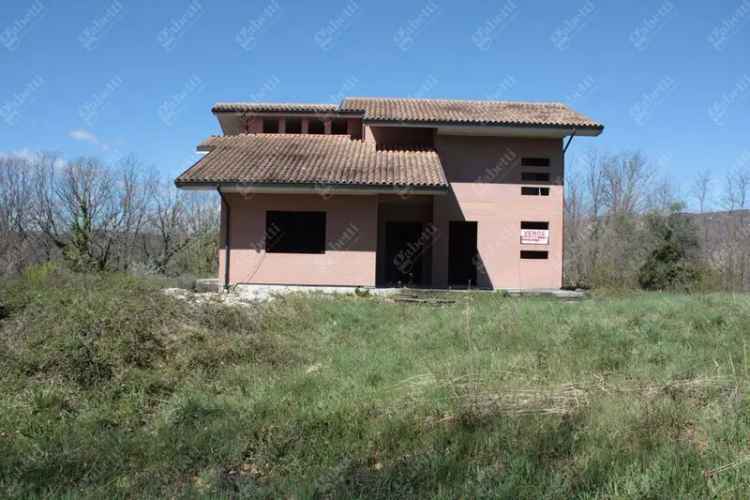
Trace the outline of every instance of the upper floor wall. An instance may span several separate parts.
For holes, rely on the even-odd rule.
[[[264,133],[275,134],[349,135],[353,139],[357,140],[362,138],[363,128],[361,117],[354,117],[329,113],[259,113],[255,114],[239,113],[218,113],[217,117],[225,135],[236,135],[245,133],[254,134]]]
[[[440,158],[448,182],[478,183],[485,184],[521,184],[530,188],[563,185],[564,165],[562,139],[464,136],[463,135],[435,135],[435,148]]]

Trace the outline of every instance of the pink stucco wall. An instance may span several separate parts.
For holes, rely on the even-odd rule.
[[[562,284],[563,225],[563,183],[564,165],[561,139],[531,139],[434,135],[434,146],[439,154],[451,188],[448,194],[415,198],[381,195],[341,195],[324,197],[316,194],[257,194],[249,196],[228,193],[227,198],[232,207],[230,283],[372,286],[376,285],[376,275],[383,279],[384,223],[389,220],[416,220],[433,223],[438,232],[430,249],[431,261],[424,269],[433,286],[444,287],[448,285],[449,265],[449,222],[465,220],[478,222],[479,285],[494,288],[559,288]],[[265,254],[265,214],[266,210],[321,210],[327,212],[326,249],[325,254]],[[522,245],[520,241],[520,221],[545,221],[549,223],[550,245]],[[550,183],[521,182],[521,171],[550,173]],[[551,161],[550,167],[520,167],[522,157],[548,157]],[[521,186],[549,186],[550,196],[521,196]],[[549,252],[548,260],[521,260],[520,250],[545,250]],[[225,251],[220,251],[220,280],[224,278]],[[375,140],[377,135],[365,126],[365,140]]]
[[[230,234],[231,238],[230,265],[230,283],[324,285],[347,286],[374,286],[376,269],[377,210],[377,195],[346,195],[325,197],[317,194],[256,194],[252,195],[226,194],[227,200],[231,207]],[[326,251],[322,254],[290,254],[265,252],[266,210],[326,211],[327,215],[326,226]],[[224,275],[225,250],[224,245],[225,213],[222,208],[222,223],[221,246],[219,254],[219,278],[223,283]]]
[[[433,220],[443,238],[436,238],[433,250],[433,286],[447,286],[449,260],[448,243],[449,220],[477,221],[478,225],[478,252],[481,265],[477,276],[480,286],[499,288],[559,288],[562,284],[563,218],[563,160],[561,139],[521,139],[490,137],[436,136],[435,143],[452,189],[448,196],[434,197]],[[520,245],[520,225],[521,221],[549,221],[550,245]],[[521,183],[521,171],[550,172],[551,183]],[[521,185],[542,185],[550,188],[550,196],[521,196]],[[520,167],[521,157],[550,157],[551,167]],[[523,250],[545,250],[549,252],[548,260],[522,260],[519,253]]]

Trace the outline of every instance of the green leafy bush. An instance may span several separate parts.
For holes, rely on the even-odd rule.
[[[655,240],[654,247],[639,271],[638,278],[641,288],[649,290],[692,290],[701,278],[697,263],[696,254],[699,247],[696,227],[688,218],[678,213],[678,206],[674,211],[668,215],[656,214],[650,214],[647,218],[647,226]]]

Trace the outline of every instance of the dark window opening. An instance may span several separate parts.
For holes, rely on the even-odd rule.
[[[539,251],[521,250],[520,255],[521,259],[534,260],[541,260],[548,259],[548,251]]]
[[[263,133],[279,133],[279,119],[263,119]]]
[[[548,167],[550,166],[550,158],[531,158],[523,157],[521,163],[522,166]]]
[[[286,119],[285,124],[285,133],[292,134],[300,134],[302,130],[302,123],[301,119]]]
[[[326,212],[302,212],[266,211],[266,252],[271,253],[325,253],[326,216]]]
[[[521,229],[538,230],[548,230],[549,226],[549,222],[533,221],[521,221]]]
[[[545,187],[534,187],[522,186],[521,189],[521,194],[525,196],[549,196],[549,188]]]
[[[323,121],[316,119],[309,119],[308,132],[310,134],[325,134],[325,127]]]
[[[549,173],[527,172],[522,172],[522,181],[527,182],[549,182],[550,178]]]
[[[332,120],[332,126],[331,133],[337,135],[347,135],[347,120]]]

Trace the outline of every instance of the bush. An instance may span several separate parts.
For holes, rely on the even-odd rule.
[[[692,290],[699,280],[700,276],[696,262],[695,254],[699,247],[696,228],[688,218],[678,213],[679,207],[675,207],[670,215],[650,214],[647,218],[647,225],[651,233],[655,238],[655,246],[639,270],[638,279],[641,288],[649,290]]]
[[[0,297],[12,317],[3,331],[2,342],[9,353],[8,357],[0,362],[7,369],[30,376],[57,377],[75,382],[82,388],[91,388],[115,378],[125,378],[130,371],[152,368],[184,351],[195,348],[193,337],[211,335],[233,349],[238,345],[244,354],[260,341],[246,338],[258,334],[260,316],[257,311],[211,304],[197,305],[174,299],[163,294],[160,287],[162,280],[149,280],[118,273],[78,274],[50,264],[29,268],[21,277],[3,286]],[[183,353],[189,358],[195,354]]]

